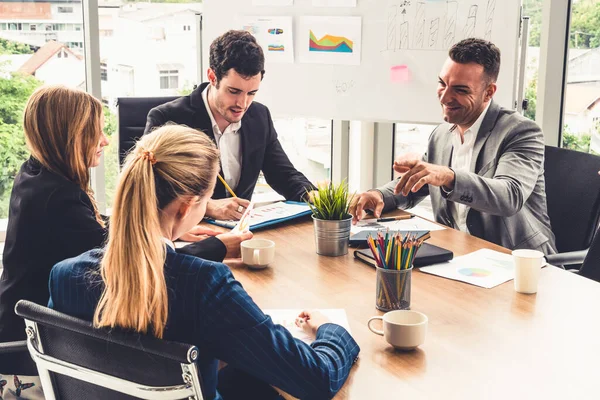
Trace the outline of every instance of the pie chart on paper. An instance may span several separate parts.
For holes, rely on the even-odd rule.
[[[458,270],[458,273],[467,276],[473,277],[484,278],[489,276],[493,273],[492,272],[486,269],[478,268],[463,268]]]

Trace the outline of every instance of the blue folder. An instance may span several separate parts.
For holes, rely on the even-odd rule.
[[[251,224],[249,228],[252,231],[263,229],[286,221],[295,219],[306,216],[312,214],[312,210],[308,209],[307,210],[299,212],[293,215],[282,218],[279,218],[270,220],[255,224]],[[238,221],[224,221],[207,218],[206,217],[205,221],[211,224],[228,228],[233,229]],[[302,202],[286,201],[283,203],[302,205],[306,205],[306,203]]]

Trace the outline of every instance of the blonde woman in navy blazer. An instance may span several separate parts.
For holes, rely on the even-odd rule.
[[[221,399],[217,375],[219,360],[262,383],[276,386],[296,397],[315,399],[333,397],[343,384],[359,351],[358,345],[343,327],[330,323],[318,312],[304,311],[298,316],[297,324],[315,335],[316,339],[310,346],[292,336],[290,332],[262,312],[224,264],[175,253],[172,242],[202,219],[214,187],[219,165],[219,152],[208,137],[189,127],[171,125],[162,127],[141,138],[127,159],[117,187],[107,246],[104,250],[93,250],[75,258],[58,263],[52,270],[49,283],[51,298],[49,306],[76,317],[92,320],[96,327],[118,327],[198,346],[200,355],[198,366],[202,377],[204,394],[207,399]],[[266,398],[247,387],[246,398]]]

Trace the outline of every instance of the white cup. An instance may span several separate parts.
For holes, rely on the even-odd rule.
[[[539,277],[544,259],[544,255],[542,252],[535,250],[520,249],[512,251],[515,269],[514,287],[516,291],[520,293],[531,294],[537,293]]]
[[[419,312],[411,310],[395,310],[386,313],[382,316],[375,316],[369,319],[368,324],[368,328],[374,333],[383,336],[387,342],[391,344],[394,348],[402,350],[411,350],[424,343],[427,330],[428,320],[427,316]],[[377,320],[383,320],[383,330],[378,330],[370,326],[371,322]]]
[[[266,267],[274,260],[275,252],[275,244],[273,241],[265,239],[252,239],[241,242],[241,254],[243,263],[253,269],[261,269]]]

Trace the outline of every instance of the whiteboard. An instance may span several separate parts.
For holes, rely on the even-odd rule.
[[[241,29],[248,16],[291,17],[293,29],[294,63],[266,62],[266,73],[256,99],[267,106],[274,115],[281,116],[384,122],[442,123],[441,111],[436,92],[438,76],[451,45],[467,37],[480,37],[493,41],[501,50],[501,67],[495,101],[507,108],[514,108],[515,101],[520,11],[520,0],[356,0],[357,7],[315,7],[312,0],[279,1],[280,4],[293,3],[287,6],[253,6],[253,0],[204,0],[203,31],[204,66],[208,67],[208,48],[214,39],[229,29]],[[336,65],[304,62],[309,38],[304,28],[307,17],[360,17],[361,27],[359,65]],[[275,5],[278,1],[262,2]]]

